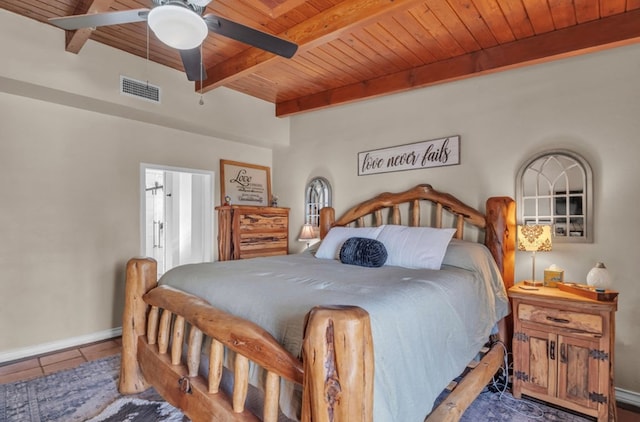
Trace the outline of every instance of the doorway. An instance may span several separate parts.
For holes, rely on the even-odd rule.
[[[154,258],[158,264],[158,277],[175,266],[192,263],[213,261],[213,225],[212,200],[213,172],[154,165],[150,164],[141,164],[141,184],[142,188],[141,207],[141,251],[143,255]]]

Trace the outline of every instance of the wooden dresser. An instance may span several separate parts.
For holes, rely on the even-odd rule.
[[[508,290],[513,305],[514,325],[513,348],[513,396],[519,399],[524,394],[563,407],[595,417],[599,422],[616,421],[616,407],[613,374],[615,330],[615,314],[618,300],[606,301],[593,300],[555,288],[547,287],[530,288],[519,283]]]
[[[284,255],[288,253],[288,224],[289,208],[232,205],[216,207],[218,214],[218,255],[220,261],[243,259],[257,257],[279,255]]]

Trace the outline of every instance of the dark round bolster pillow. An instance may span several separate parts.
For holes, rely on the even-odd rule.
[[[386,262],[387,256],[387,252],[383,243],[377,240],[373,239],[357,237],[353,237],[347,239],[343,244],[340,250],[339,255],[340,261],[345,264],[356,265],[366,267],[380,267]]]

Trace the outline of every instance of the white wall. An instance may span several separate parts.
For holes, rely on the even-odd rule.
[[[640,234],[640,225],[634,215],[640,204],[640,190],[636,187],[640,176],[639,156],[640,110],[640,44],[579,57],[495,74],[296,116],[291,121],[291,146],[274,151],[275,184],[282,204],[291,206],[291,237],[297,238],[303,219],[304,184],[314,176],[324,176],[332,183],[337,214],[359,201],[381,192],[405,190],[419,183],[430,183],[437,189],[451,192],[472,206],[483,208],[486,197],[497,195],[515,196],[515,175],[522,162],[538,151],[560,147],[577,151],[589,161],[594,171],[594,192],[595,242],[591,244],[556,244],[552,253],[537,255],[538,269],[555,263],[565,268],[566,279],[584,282],[586,274],[596,261],[606,262],[620,291],[616,338],[616,386],[640,393],[640,364],[637,357],[640,352],[640,292],[634,268],[640,257],[634,241]],[[357,176],[357,152],[432,139],[456,134],[461,135],[461,165],[367,176]],[[530,255],[517,253],[517,279],[525,278],[531,271]],[[304,246],[293,243],[292,250],[299,250]]]
[[[124,268],[127,259],[140,254],[140,162],[218,172],[220,158],[242,159],[271,166],[271,150],[188,133],[153,125],[16,96],[0,93],[0,193],[0,240],[0,351],[26,347],[101,331],[120,326],[124,291]],[[219,203],[218,183],[216,179],[215,203]]]
[[[78,55],[64,51],[65,31],[0,9],[0,49],[3,55],[0,70],[0,91],[126,118],[234,141],[269,147],[275,145],[287,146],[289,139],[289,120],[285,118],[276,118],[274,105],[225,88],[220,88],[204,94],[204,105],[199,105],[200,94],[196,92],[194,83],[188,81],[183,72],[151,63],[143,59],[89,40]],[[161,87],[163,101],[160,105],[119,94],[120,74]]]
[[[140,254],[140,162],[218,172],[221,158],[272,166],[272,150],[262,145],[288,145],[289,120],[274,117],[274,105],[228,90],[217,90],[205,95],[205,105],[200,107],[192,86],[181,72],[150,64],[151,82],[163,86],[163,104],[155,105],[118,94],[119,74],[140,78],[136,73],[147,66],[143,60],[90,41],[78,56],[64,52],[64,31],[0,10],[0,48],[3,58],[0,70],[0,277],[0,358],[10,359],[51,344],[61,345],[68,339],[88,339],[95,333],[107,333],[121,325],[125,263],[129,258]],[[219,181],[216,177],[214,202],[219,203]]]

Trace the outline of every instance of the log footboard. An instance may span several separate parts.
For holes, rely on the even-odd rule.
[[[280,378],[303,385],[302,420],[318,422],[343,421],[371,421],[373,405],[373,353],[369,315],[359,307],[316,307],[308,314],[303,348],[305,375],[303,380],[303,363],[283,348],[270,334],[254,323],[218,310],[202,299],[167,286],[155,287],[156,262],[148,258],[133,258],[127,264],[127,280],[123,330],[123,348],[119,391],[124,394],[141,392],[152,386],[170,403],[181,410],[194,421],[276,421],[278,417]],[[267,370],[264,392],[264,408],[260,419],[245,409],[249,380],[249,361]],[[224,348],[236,352],[233,364],[234,383],[232,395],[228,396],[219,389],[223,370]],[[200,360],[204,335],[210,338],[209,363],[205,376],[199,375]],[[182,356],[186,337],[186,356]]]

